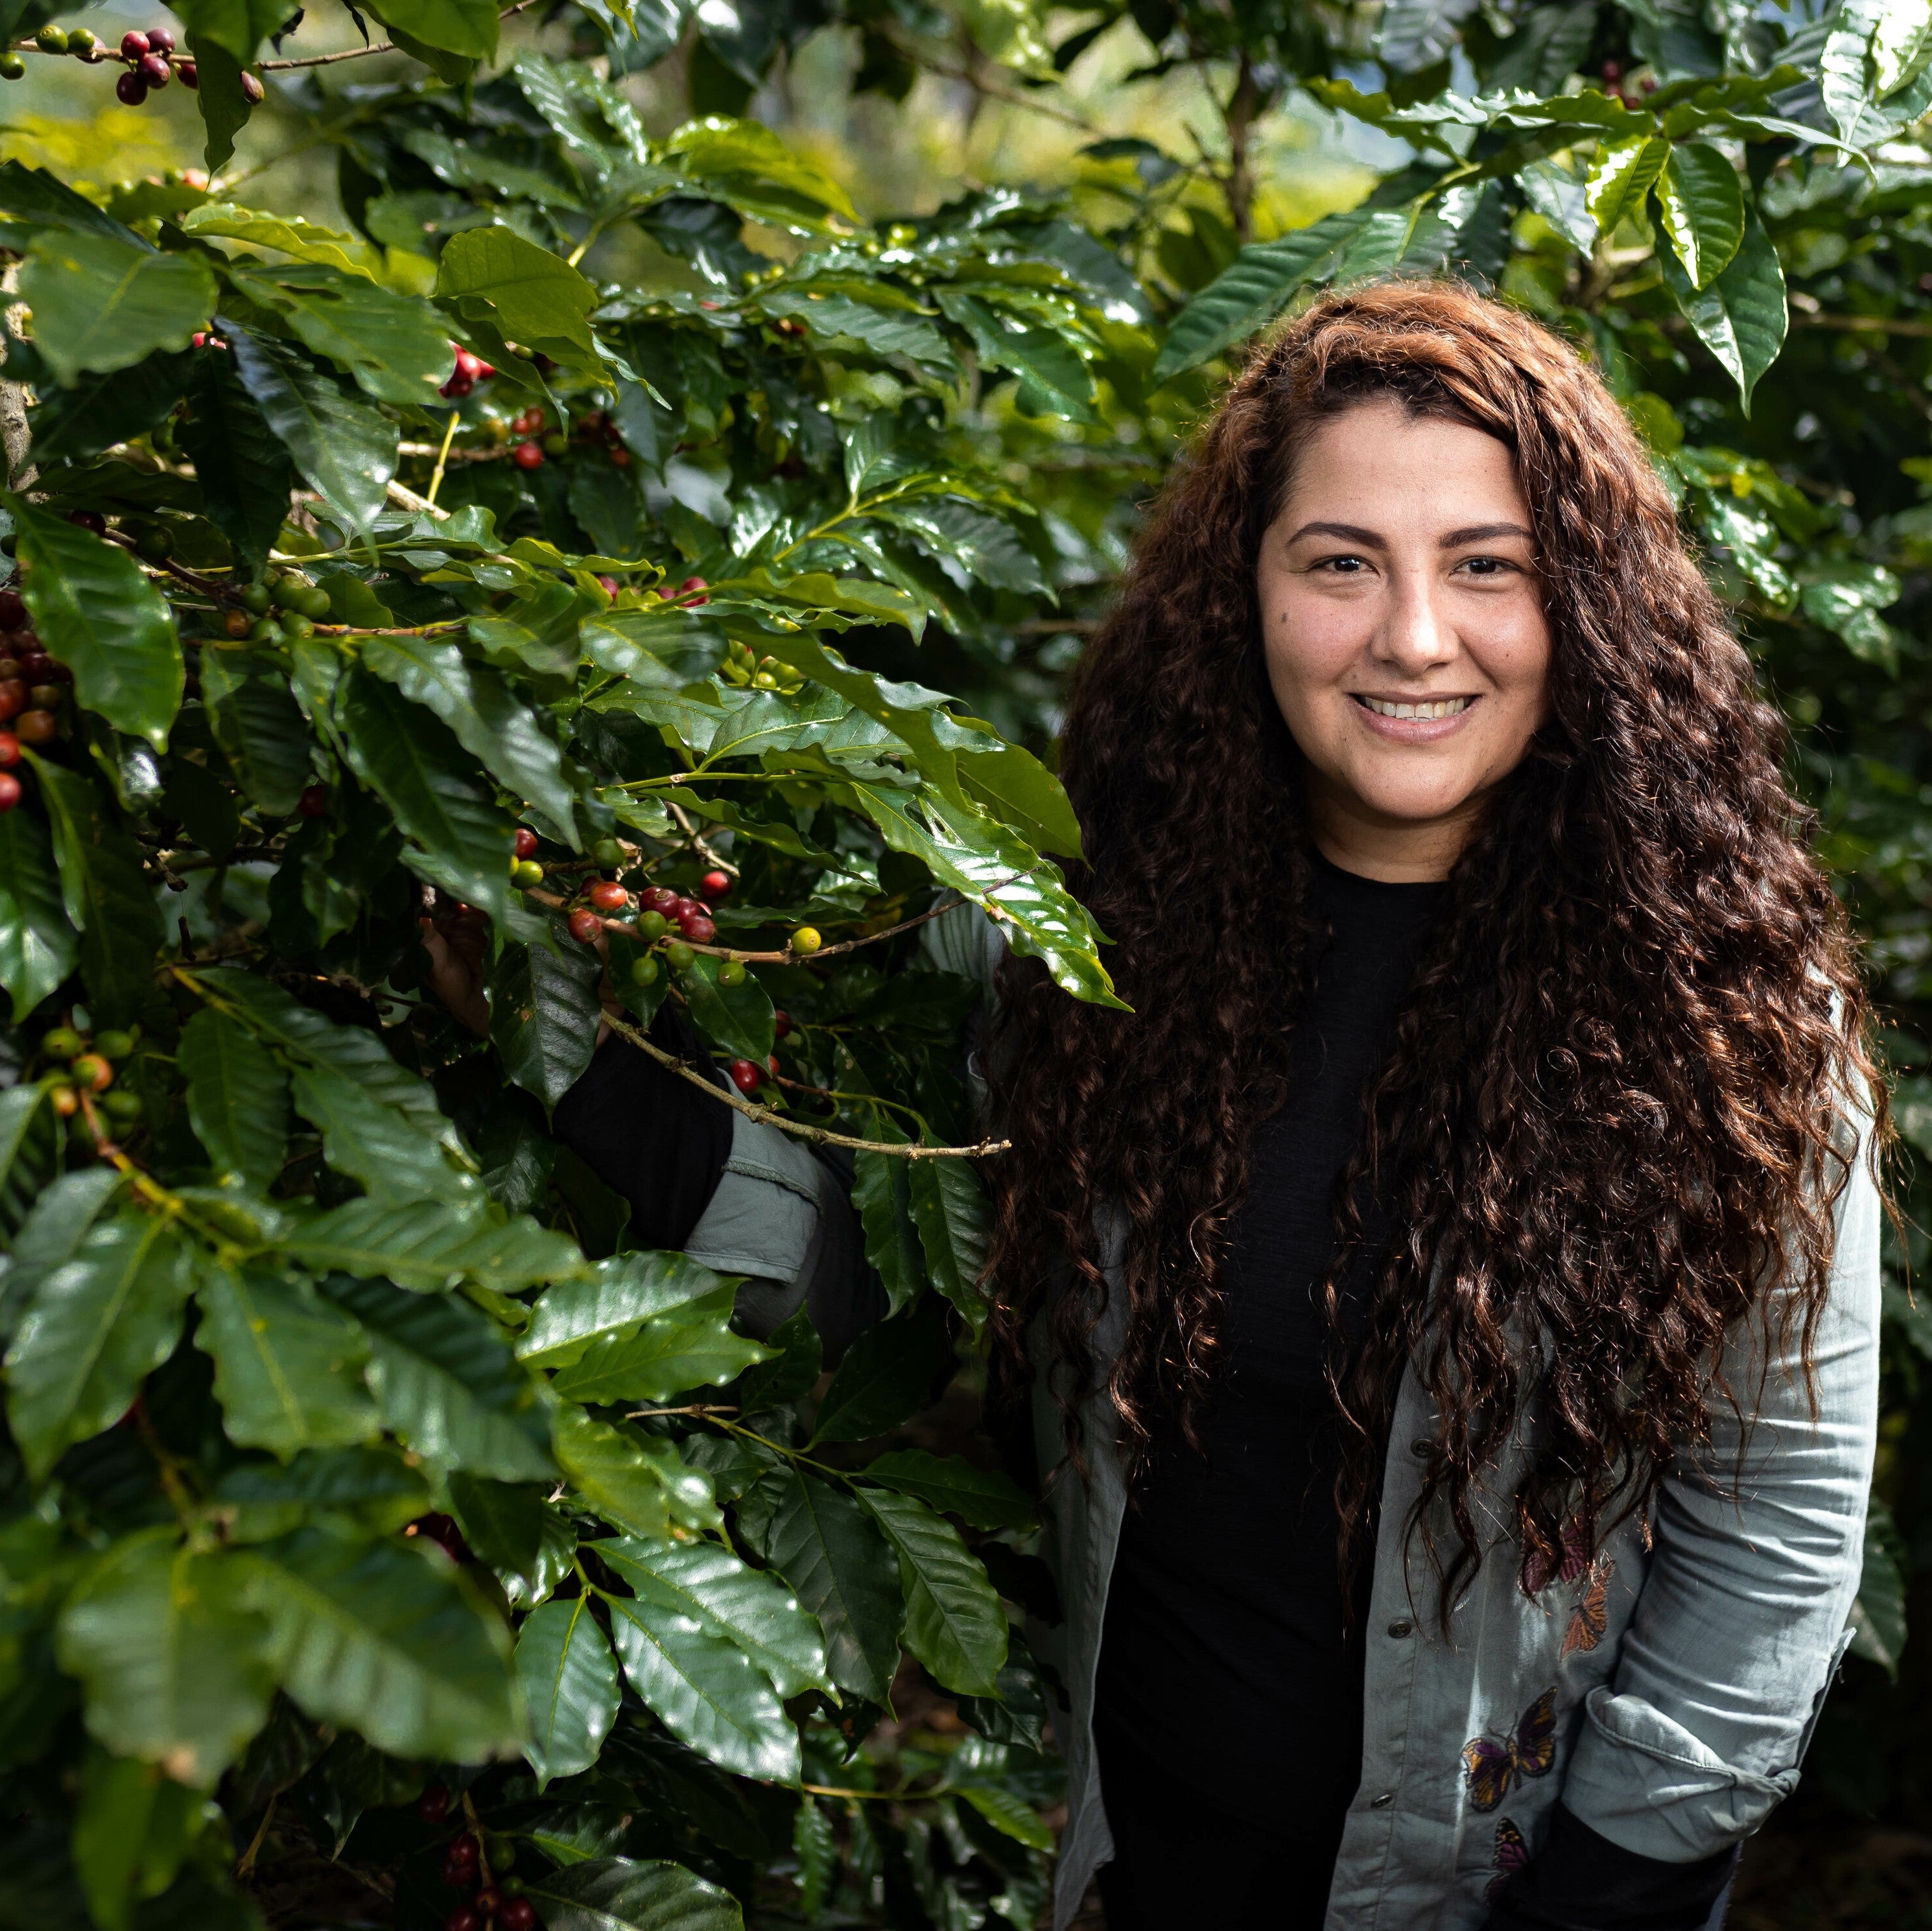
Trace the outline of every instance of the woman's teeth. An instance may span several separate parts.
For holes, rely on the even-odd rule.
[[[1445,718],[1458,715],[1467,709],[1473,700],[1466,697],[1424,703],[1402,703],[1359,696],[1357,700],[1378,715],[1398,719],[1424,719]]]

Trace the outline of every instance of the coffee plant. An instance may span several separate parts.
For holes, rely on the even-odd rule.
[[[304,49],[294,9],[193,0],[117,39],[39,0],[0,0],[0,81],[82,67],[127,105],[192,89],[208,167],[101,188],[0,163],[8,578],[0,587],[0,1220],[8,1443],[0,1476],[0,1925],[552,1927],[1034,1924],[1046,1900],[1048,1680],[1018,1624],[1054,1615],[1025,1494],[916,1416],[970,1365],[985,1312],[977,1122],[962,1075],[986,920],[1077,998],[1111,999],[1101,944],[1060,878],[1078,834],[1045,764],[1054,679],[1117,567],[1134,507],[1246,338],[1315,287],[1386,272],[1466,274],[1569,331],[1630,407],[1786,710],[1843,886],[1876,946],[1909,1136],[1932,1150],[1926,824],[1932,172],[1915,130],[1932,100],[1932,8],[1865,0],[1779,20],[1740,4],[1106,4],[1050,22],[1023,4],[553,5],[514,49],[490,0],[385,0],[382,82]],[[670,1063],[710,1056],[712,1095],[843,1158],[889,1312],[830,1372],[802,1315],[758,1339],[734,1313],[738,1283],[628,1237],[626,1207],[549,1128],[606,1025]],[[830,18],[857,39],[856,86],[902,100],[926,69],[1068,115],[1067,73],[1103,36],[1138,34],[1146,78],[1192,70],[1220,124],[1190,152],[1094,127],[1070,189],[976,187],[924,215],[864,219],[834,175],[744,109]],[[1889,1307],[1887,1429],[1854,1670],[1822,1731],[1816,1767],[1840,1797],[1874,1807],[1916,1786],[1904,1588],[1931,1549],[1914,1463],[1931,1336],[1898,1256]],[[1281,229],[1260,134],[1298,102],[1404,147],[1358,205]],[[336,205],[298,214],[223,181],[255,115],[335,155]],[[487,1038],[428,992],[433,936],[482,958]],[[691,112],[652,138],[630,77],[676,67]]]

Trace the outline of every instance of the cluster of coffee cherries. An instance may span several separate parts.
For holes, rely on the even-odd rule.
[[[1654,77],[1646,75],[1633,85],[1626,79],[1626,70],[1620,61],[1609,58],[1603,63],[1600,71],[1607,92],[1629,107],[1639,105],[1642,97],[1655,92],[1658,83]]]
[[[82,1093],[92,1096],[99,1111],[124,1129],[139,1122],[143,1107],[137,1093],[115,1087],[116,1064],[132,1055],[139,1041],[140,1027],[101,1030],[90,1039],[69,1024],[52,1027],[42,1038],[40,1052],[47,1061],[64,1066],[64,1072],[48,1090],[55,1110],[58,1116],[71,1120],[82,1111]]]
[[[494,366],[480,358],[460,344],[452,343],[455,359],[453,373],[439,391],[446,399],[458,399],[472,393],[477,382],[492,379],[498,372]]]
[[[91,30],[83,26],[68,29],[50,22],[38,29],[32,45],[43,55],[74,56],[92,65],[118,58],[124,68],[116,82],[116,97],[126,106],[139,106],[151,92],[164,87],[173,79],[192,90],[198,86],[197,65],[192,58],[179,55],[176,34],[165,25],[124,33],[116,51],[104,45]],[[0,57],[0,78],[17,79],[25,73],[25,62],[15,49]],[[244,73],[242,86],[253,103],[262,97],[261,83],[253,74]]]
[[[724,680],[735,685],[790,695],[801,689],[806,680],[796,668],[768,655],[760,656],[735,639],[728,641],[718,673]]]
[[[38,748],[51,743],[60,733],[70,670],[44,650],[18,590],[0,587],[0,814],[14,809],[22,796],[22,782],[12,768],[19,763],[23,745]]]
[[[608,410],[597,409],[587,412],[575,426],[578,439],[604,447],[613,466],[621,469],[628,467],[633,460],[614,418]]]
[[[238,607],[230,609],[224,619],[229,636],[262,643],[304,640],[314,635],[316,622],[328,616],[332,606],[328,592],[298,569],[278,571],[264,581],[245,586],[238,593]]]
[[[445,1919],[445,1931],[483,1931],[485,1925],[494,1925],[496,1931],[534,1931],[538,1919],[513,1867],[517,1857],[514,1839],[492,1834],[485,1846],[472,1832],[464,1831],[449,1840],[441,1873],[444,1883],[454,1891],[470,1894]],[[454,1801],[446,1786],[434,1783],[424,1791],[416,1805],[418,1817],[430,1825],[442,1822],[451,1813]]]
[[[566,453],[570,440],[563,430],[550,427],[548,413],[541,406],[532,405],[512,419],[509,426],[512,436],[522,439],[512,451],[512,460],[520,469],[531,471],[542,466],[546,457],[560,457]]]

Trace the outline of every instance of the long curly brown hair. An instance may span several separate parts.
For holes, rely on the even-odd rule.
[[[1613,397],[1571,348],[1522,313],[1452,285],[1402,281],[1322,298],[1256,351],[1156,503],[1132,567],[1072,688],[1061,769],[1087,841],[1074,886],[1115,944],[1111,961],[1130,1012],[1068,1003],[1032,960],[1005,966],[994,1096],[1013,1150],[996,1164],[996,1342],[1023,1375],[1028,1327],[1046,1306],[1070,1448],[1084,1468],[1076,1392],[1094,1385],[1110,1228],[1129,1312],[1124,1348],[1105,1376],[1130,1470],[1143,1474],[1163,1416],[1192,1441],[1222,1357],[1220,1265],[1256,1126],[1288,1103],[1285,1044],[1310,973],[1312,844],[1296,751],[1265,681],[1255,575],[1260,538],[1281,508],[1296,451],[1318,424],[1376,398],[1473,424],[1510,448],[1532,511],[1552,646],[1550,718],[1463,851],[1337,1194],[1330,1376],[1345,1446],[1337,1489],[1348,1566],[1372,1516],[1390,1411],[1402,1369],[1412,1364],[1441,1420],[1416,1516],[1441,1577],[1443,1614],[1482,1557],[1474,1487],[1526,1419],[1534,1447],[1514,1501],[1526,1573],[1558,1562],[1566,1540],[1647,1506],[1675,1450],[1708,1439],[1718,1345],[1732,1324],[1762,1305],[1809,1340],[1827,1290],[1849,1105],[1885,1115],[1846,919],[1804,841],[1809,820],[1781,778],[1782,727],[1679,533],[1668,496]],[[1364,1248],[1358,1207],[1365,1186],[1389,1204],[1396,1235],[1376,1258],[1356,1340],[1344,1340],[1336,1284]]]

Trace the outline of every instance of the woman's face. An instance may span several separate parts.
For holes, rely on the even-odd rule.
[[[1516,766],[1547,714],[1550,643],[1527,505],[1506,445],[1478,430],[1439,418],[1417,417],[1394,400],[1365,403],[1325,424],[1300,452],[1285,505],[1263,538],[1256,574],[1268,670],[1277,704],[1306,761],[1317,843],[1330,859],[1362,875],[1397,881],[1445,877],[1472,830],[1486,793]]]

